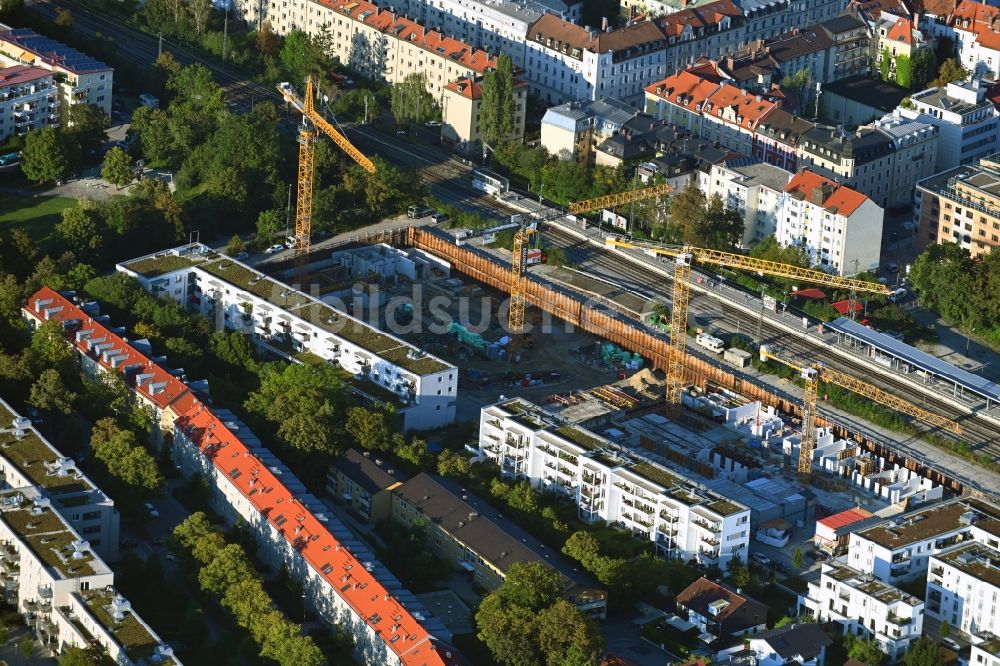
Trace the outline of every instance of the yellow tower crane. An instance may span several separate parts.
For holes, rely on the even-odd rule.
[[[315,95],[311,76],[307,78],[304,98],[299,99],[289,82],[280,83],[277,87],[283,98],[304,115],[298,136],[299,150],[297,194],[296,202],[295,253],[297,259],[304,259],[309,252],[311,241],[311,217],[313,194],[315,141],[318,129],[331,138],[338,147],[369,173],[374,173],[376,169],[375,165],[315,109],[314,101]]]
[[[514,234],[512,249],[512,266],[510,280],[510,290],[511,296],[508,314],[508,328],[511,336],[520,336],[524,330],[526,299],[526,266],[529,236],[536,232],[538,223],[564,215],[562,210],[529,221],[527,215],[522,219],[521,226]],[[667,183],[655,186],[608,195],[572,203],[568,206],[569,214],[580,214],[604,208],[626,205],[638,201],[668,194],[674,190]]]
[[[818,390],[819,381],[835,384],[884,406],[955,434],[962,434],[962,428],[958,423],[928,411],[856,378],[818,363],[803,365],[782,357],[777,352],[764,344],[760,348],[760,361],[774,360],[799,372],[804,381],[804,392],[800,449],[797,468],[800,474],[808,475],[811,470],[813,453],[815,449],[816,439],[815,419],[817,414]]]
[[[879,283],[850,278],[845,278],[819,271],[733,253],[687,246],[674,246],[650,242],[633,240],[617,236],[607,236],[606,246],[633,249],[641,249],[650,254],[671,257],[675,263],[672,301],[669,357],[666,375],[666,394],[668,409],[677,407],[681,405],[686,357],[687,328],[691,270],[694,262],[747,271],[770,276],[798,280],[813,284],[849,290],[853,294],[861,292],[884,294],[890,293],[889,287]]]

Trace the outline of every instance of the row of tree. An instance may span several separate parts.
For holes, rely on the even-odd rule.
[[[75,104],[69,108],[69,126],[61,130],[49,126],[32,130],[25,137],[14,136],[9,147],[21,150],[21,169],[28,179],[37,183],[53,182],[67,177],[81,168],[85,161],[91,161],[106,139],[105,133],[109,126],[109,117],[98,107],[87,104]]]
[[[230,611],[238,624],[247,630],[260,647],[261,656],[271,659],[284,666],[323,666],[326,659],[311,637],[302,635],[301,626],[290,622],[284,614],[277,609],[260,576],[254,568],[242,546],[235,543],[228,543],[222,533],[213,527],[203,511],[192,514],[174,529],[173,537],[199,566],[198,578],[202,591],[218,596],[222,606]]]

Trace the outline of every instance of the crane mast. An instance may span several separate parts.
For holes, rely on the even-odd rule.
[[[289,82],[280,83],[277,87],[283,98],[303,114],[298,137],[299,149],[295,238],[294,248],[297,261],[304,261],[310,249],[313,193],[313,186],[315,174],[315,142],[318,130],[330,137],[338,147],[369,173],[375,173],[376,169],[375,165],[315,109],[314,99],[315,95],[312,77],[307,78],[304,98],[299,99]]]

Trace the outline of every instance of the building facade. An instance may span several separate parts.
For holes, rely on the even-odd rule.
[[[481,135],[482,91],[482,79],[461,78],[448,84],[444,87],[441,100],[442,116],[441,139],[469,155],[479,155],[484,149]],[[508,139],[518,143],[522,142],[524,137],[527,96],[527,86],[522,82],[515,79],[513,91],[514,103],[514,117],[513,132]]]
[[[349,506],[357,516],[369,524],[374,524],[390,519],[392,500],[391,494],[406,478],[390,464],[377,457],[373,458],[369,452],[361,452],[352,448],[334,460],[328,473],[325,489],[333,497]]]
[[[1000,507],[979,499],[957,499],[908,513],[850,534],[847,564],[854,569],[893,585],[927,577],[930,557],[949,551],[961,544],[971,541],[983,543],[991,548],[1000,548]]]
[[[914,214],[917,224],[916,246],[921,249],[930,244],[952,242],[958,244],[975,256],[991,252],[1000,245],[1000,155],[994,155],[980,160],[978,165],[968,165],[952,168],[917,183]]]
[[[916,183],[937,172],[937,155],[940,145],[940,135],[937,126],[916,120],[912,120],[893,113],[875,121],[874,125],[877,129],[890,137],[894,145],[893,164],[887,198],[881,205],[885,207],[908,205],[912,203]]]
[[[974,164],[980,159],[1000,151],[1000,112],[986,94],[988,86],[978,79],[968,82],[952,82],[943,87],[932,88],[913,94],[908,105],[897,108],[898,115],[936,126],[940,136],[935,174],[962,165]]]
[[[28,131],[48,126],[59,127],[59,111],[58,92],[51,72],[42,68],[18,65],[0,68],[0,142],[4,142],[13,135],[24,136]]]
[[[118,270],[134,278],[150,293],[160,298],[168,298],[228,329],[251,335],[255,342],[280,351],[283,347],[296,352],[309,352],[343,369],[355,378],[351,388],[365,399],[394,404],[406,430],[423,430],[447,425],[454,421],[458,372],[455,367],[326,303],[296,290],[230,258],[218,254],[203,245],[193,244],[118,264]]]
[[[810,615],[817,623],[834,622],[841,625],[843,632],[876,641],[891,663],[899,662],[913,642],[920,638],[923,625],[924,601],[836,561],[823,563],[819,580],[807,583],[807,593],[798,597],[799,613]]]
[[[803,134],[799,142],[798,149],[799,164],[827,177],[857,190],[883,207],[887,206],[891,196],[903,196],[891,190],[895,157],[893,140],[889,135],[872,127],[864,127],[852,132],[830,127],[818,127]]]
[[[688,621],[696,625],[702,634],[710,634],[716,638],[727,638],[756,634],[765,630],[767,622],[767,606],[724,585],[702,577],[676,595],[678,611],[686,612]]]
[[[968,543],[949,551],[936,554],[929,559],[926,599],[927,603],[927,615],[956,629],[977,638],[1000,635],[1000,615],[997,611],[996,601],[1000,586],[1000,551],[983,543]]]
[[[96,106],[109,116],[111,112],[113,89],[113,69],[103,63],[80,52],[25,28],[0,30],[0,66],[24,65],[44,69],[52,73],[52,80],[58,91],[58,107],[61,125],[69,125],[69,110],[73,104],[88,104]]]
[[[590,432],[574,426],[563,426],[532,404],[521,400],[512,400],[485,407],[481,411],[479,446],[484,455],[499,466],[505,478],[528,480],[534,488],[561,494],[577,505],[579,516],[587,522],[601,520],[624,527],[638,537],[654,542],[658,553],[667,558],[694,559],[705,565],[715,564],[724,568],[735,555],[746,562],[750,535],[750,510],[630,450],[624,450]]]
[[[719,196],[727,207],[740,211],[744,221],[743,247],[750,247],[768,237],[776,234],[783,207],[788,198],[783,192],[794,174],[780,168],[751,158],[737,158],[713,165],[708,170],[699,172],[698,185],[706,197]]]
[[[602,99],[590,102],[572,102],[549,108],[543,116],[541,126],[541,146],[559,159],[584,161],[593,164],[595,159],[595,150],[602,142],[620,132],[627,122],[636,117],[639,112],[631,106],[615,99]]]

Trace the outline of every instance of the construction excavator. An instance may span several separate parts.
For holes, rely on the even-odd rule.
[[[799,457],[796,469],[800,475],[809,475],[811,471],[813,454],[816,444],[816,430],[815,421],[817,413],[818,387],[820,381],[837,385],[896,411],[913,417],[921,421],[959,435],[963,432],[958,423],[928,411],[882,390],[866,382],[818,363],[802,364],[781,356],[777,350],[767,345],[761,345],[759,352],[761,362],[774,360],[800,373],[800,377],[804,380],[804,393]]]
[[[301,264],[309,253],[311,242],[311,230],[313,194],[315,142],[319,131],[328,136],[344,152],[369,173],[375,173],[376,168],[373,162],[359,150],[315,108],[315,94],[312,77],[307,78],[304,96],[300,99],[289,82],[281,82],[277,88],[284,99],[303,115],[298,136],[299,149],[294,246],[296,262]]]

